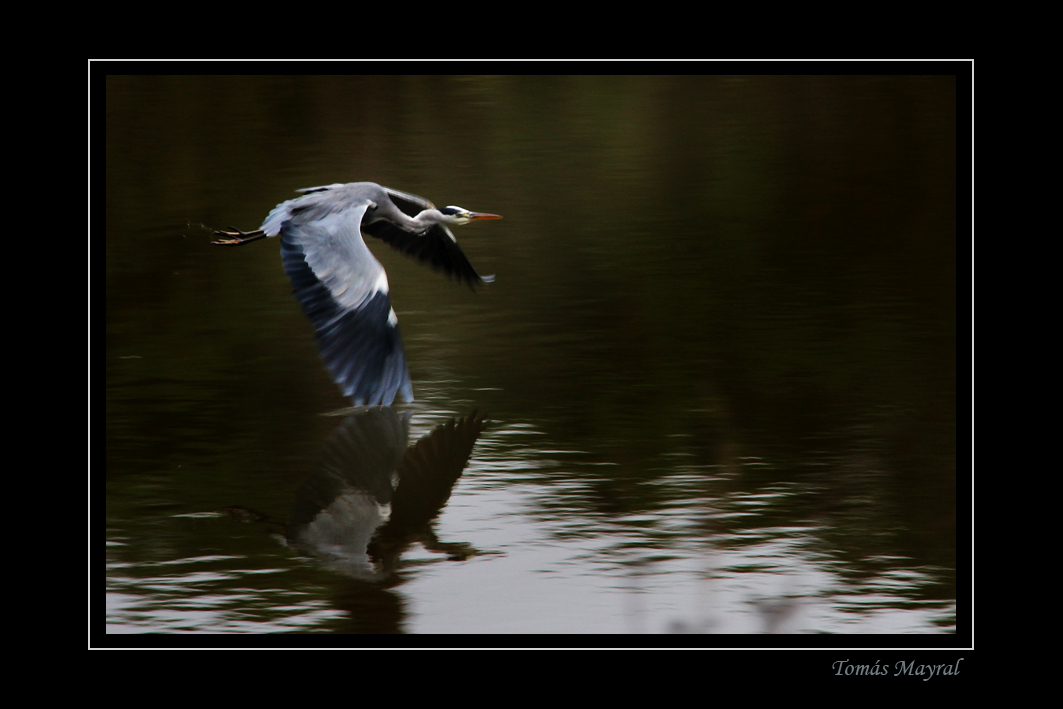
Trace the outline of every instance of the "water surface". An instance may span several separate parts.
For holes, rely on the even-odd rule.
[[[106,485],[107,628],[109,632],[540,633],[951,633],[956,627],[955,79],[949,77],[110,77],[106,86],[106,470],[93,481]],[[427,477],[451,486],[438,514],[388,547],[353,511],[346,561],[292,542],[293,514],[350,418],[316,353],[312,329],[293,298],[274,239],[228,250],[210,246],[212,228],[254,228],[298,187],[367,180],[505,218],[455,230],[471,263],[496,283],[475,293],[375,242],[369,245],[387,270],[418,400],[397,409],[381,455],[394,456],[476,411],[485,424],[453,481],[446,465],[424,464]],[[357,490],[344,509],[387,515],[402,508],[362,454],[348,451],[326,490]]]

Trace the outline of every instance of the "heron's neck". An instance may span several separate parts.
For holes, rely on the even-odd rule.
[[[429,209],[421,211],[416,217],[410,218],[403,214],[405,218],[404,228],[410,231],[422,232],[434,225],[443,221],[443,216],[437,209]]]

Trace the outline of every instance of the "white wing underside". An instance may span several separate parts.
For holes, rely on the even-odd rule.
[[[370,203],[366,201],[308,220],[301,220],[297,209],[315,201],[316,193],[277,205],[261,226],[267,236],[275,236],[283,229],[287,230],[288,238],[301,247],[305,255],[306,262],[316,276],[329,290],[336,303],[348,310],[358,309],[376,292],[388,293],[388,283],[384,269],[367,247],[360,230],[362,219]]]

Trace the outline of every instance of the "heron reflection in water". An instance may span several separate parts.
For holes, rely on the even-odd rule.
[[[366,580],[387,580],[395,573],[403,552],[415,543],[456,561],[477,553],[470,545],[459,542],[442,542],[435,536],[434,523],[469,461],[476,441],[484,429],[484,417],[475,412],[461,419],[451,419],[408,448],[409,411],[401,416],[391,407],[365,409],[347,418],[329,437],[322,450],[317,470],[301,484],[290,507],[285,532],[288,545],[346,576]]]
[[[441,542],[435,533],[435,522],[468,464],[476,442],[487,426],[484,417],[475,411],[462,418],[450,419],[408,447],[410,412],[398,413],[391,407],[364,408],[347,417],[324,443],[316,469],[297,488],[285,521],[237,504],[218,511],[242,523],[266,523],[282,536],[289,547],[350,578],[376,583],[390,581],[399,567],[403,553],[415,543],[430,551],[443,554],[450,560],[463,560],[481,552],[464,542]]]
[[[391,405],[397,396],[407,402],[413,401],[412,387],[396,316],[390,304],[388,279],[382,266],[368,249],[362,235],[366,233],[472,287],[493,281],[493,276],[480,276],[466,258],[449,227],[475,221],[501,219],[499,215],[473,212],[453,205],[438,210],[429,200],[368,182],[361,182],[300,189],[303,196],[276,205],[258,231],[244,232],[234,228],[216,233],[215,245],[237,246],[280,234],[283,265],[294,286],[294,295],[315,327],[318,349],[335,382],[355,406]]]

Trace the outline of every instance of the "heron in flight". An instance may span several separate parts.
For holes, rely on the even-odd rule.
[[[362,234],[377,237],[396,249],[472,287],[493,281],[493,276],[481,277],[467,260],[448,226],[483,220],[502,219],[499,215],[473,212],[453,205],[438,210],[429,200],[368,182],[319,186],[298,190],[303,196],[276,205],[258,230],[246,232],[230,227],[230,231],[217,231],[216,245],[236,246],[280,234],[283,265],[293,284],[294,294],[315,327],[318,349],[335,382],[355,406],[391,405],[397,394],[407,403],[413,400],[412,386],[395,313],[390,304],[388,281],[384,269],[367,247]]]

